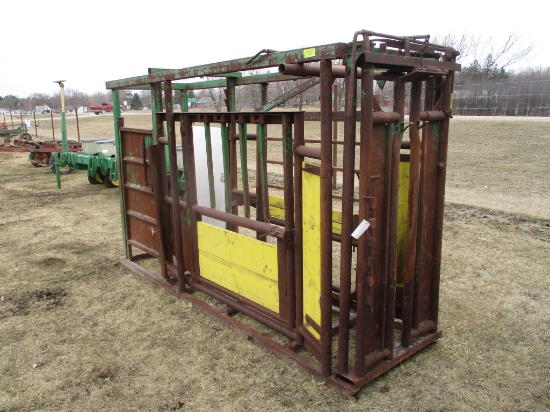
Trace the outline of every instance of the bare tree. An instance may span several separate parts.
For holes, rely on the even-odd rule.
[[[65,92],[65,99],[67,104],[74,106],[76,110],[77,109],[82,106],[86,106],[88,101],[88,95],[85,93],[78,90],[68,88]]]
[[[491,67],[505,69],[527,57],[532,52],[534,47],[532,43],[531,43],[526,46],[521,46],[520,41],[522,36],[512,33],[500,44],[495,44],[494,40],[492,37],[483,42],[478,42],[477,47],[474,48],[474,57],[477,61],[481,61],[485,56],[485,61],[489,55],[491,58]]]
[[[457,62],[461,62],[466,60],[472,55],[476,44],[480,43],[480,38],[464,33],[460,35],[456,35],[448,33],[441,36],[442,37],[437,36],[432,39],[433,43],[439,44],[445,46],[453,47],[455,49],[460,53],[457,58]]]
[[[532,43],[525,45],[521,42],[521,36],[515,33],[511,33],[502,41],[498,41],[493,37],[484,38],[479,35],[464,34],[457,36],[450,34],[442,36],[440,40],[435,38],[433,42],[452,47],[459,51],[460,54],[458,62],[469,62],[458,75],[458,81],[482,81],[498,79],[504,79],[510,76],[509,68],[513,65],[523,60],[533,51],[534,47]]]

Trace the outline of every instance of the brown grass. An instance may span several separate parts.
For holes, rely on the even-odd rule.
[[[442,268],[440,323],[445,335],[437,343],[368,386],[356,402],[346,400],[293,365],[289,365],[119,265],[118,258],[122,253],[119,202],[116,190],[88,184],[83,171],[62,177],[62,190],[55,189],[55,176],[46,168],[31,168],[26,154],[0,153],[0,402],[0,411],[194,410],[207,411],[267,410],[272,411],[366,411],[547,411],[550,407],[550,356],[550,221],[449,204],[446,211]],[[112,116],[92,116],[89,137],[112,133]],[[449,174],[461,164],[452,145]],[[127,116],[127,125],[139,128],[140,116]],[[501,160],[496,140],[492,143],[496,159]],[[453,128],[451,141],[456,144],[458,132]],[[507,170],[497,162],[495,168]],[[477,130],[473,125],[462,130]],[[471,197],[458,199],[463,203]]]

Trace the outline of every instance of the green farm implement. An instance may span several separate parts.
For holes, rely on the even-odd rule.
[[[32,137],[27,130],[27,126],[24,122],[16,127],[9,129],[4,121],[0,125],[0,137],[3,137],[4,143],[8,145],[11,144],[11,138],[18,135],[18,139],[27,140],[32,141]]]
[[[97,139],[95,140],[82,141],[83,147],[83,152],[67,152],[61,153],[63,161],[69,169],[76,170],[85,170],[87,173],[87,177],[90,184],[98,184],[102,183],[107,187],[118,187],[118,170],[117,165],[115,141],[106,139]],[[55,164],[53,170],[55,173]]]

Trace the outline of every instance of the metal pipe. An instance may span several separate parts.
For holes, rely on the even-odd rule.
[[[295,283],[296,305],[295,315],[296,321],[296,331],[302,330],[303,320],[304,315],[303,310],[303,217],[302,192],[303,188],[302,177],[302,165],[304,158],[294,149],[294,171],[295,183],[294,187],[295,195],[295,236],[294,240],[295,244]],[[304,113],[300,112],[295,115],[294,134],[294,144],[297,146],[303,146],[304,136]],[[298,345],[304,345],[304,338],[302,334],[298,333],[296,339]]]
[[[196,204],[192,206],[193,211],[202,215],[226,222],[237,227],[242,227],[256,231],[262,234],[267,234],[281,239],[284,235],[284,229],[268,223],[253,220],[227,212],[225,212]]]
[[[346,95],[345,102],[344,141],[342,165],[345,166],[342,175],[342,235],[340,257],[340,291],[339,314],[338,353],[338,372],[344,374],[348,372],[349,337],[351,277],[352,243],[353,204],[354,190],[355,148],[357,97],[356,61],[352,61],[349,73],[345,80],[345,91]]]
[[[302,144],[298,145],[295,142],[295,153],[300,156],[303,157],[308,157],[320,160],[322,155],[322,150],[320,147],[316,147],[306,146]]]
[[[376,142],[373,135],[373,123],[374,119],[373,104],[373,76],[369,69],[362,71],[361,84],[361,115],[360,144],[360,162],[359,195],[360,199],[359,206],[359,219],[373,222],[368,214],[369,209],[373,212],[374,207],[368,207],[373,195],[372,185],[373,173],[372,156]],[[357,297],[355,365],[355,375],[362,378],[366,373],[366,365],[365,360],[367,340],[366,334],[368,330],[367,285],[368,280],[372,278],[373,266],[377,261],[369,263],[372,258],[372,244],[374,235],[368,233],[358,238],[357,257],[356,288]],[[374,212],[372,217],[376,218]]]
[[[385,315],[385,319],[383,324],[384,332],[382,335],[384,340],[384,347],[390,358],[393,357],[394,334],[396,281],[397,275],[397,261],[398,213],[399,179],[401,141],[403,132],[403,125],[405,109],[405,83],[402,77],[395,80],[394,97],[394,111],[402,114],[399,122],[393,123],[391,151],[390,172],[390,204],[388,246],[388,267],[386,285],[384,293]]]
[[[332,97],[333,101],[333,112],[338,112],[338,85],[334,83]],[[337,169],[335,169],[338,165],[338,146],[333,143],[333,171]],[[333,142],[338,140],[338,124],[337,120],[333,118]],[[332,185],[335,190],[337,186],[337,173],[333,173],[333,180]]]
[[[440,282],[441,260],[443,229],[445,191],[446,169],[448,146],[449,122],[448,117],[441,122],[439,129],[439,142],[438,153],[439,157],[438,161],[437,186],[434,223],[433,260],[432,275],[431,284],[430,317],[437,327],[438,321],[439,292]],[[449,111],[452,107],[451,97],[454,75],[447,75],[444,83],[441,88],[443,103],[444,101]]]
[[[292,134],[293,121],[292,117],[288,115],[284,115],[282,124],[283,148],[282,146],[283,158],[284,188],[285,230],[290,236],[284,239],[285,268],[287,289],[287,311],[288,321],[287,325],[290,329],[295,327],[296,300],[295,293],[295,255],[294,248],[289,246],[294,243],[293,237],[295,228],[295,221],[293,173],[293,152],[292,147],[293,143]]]
[[[177,160],[176,141],[172,105],[172,89],[170,81],[166,81],[164,86],[165,90],[167,128],[170,166],[170,174],[172,179],[171,190],[171,195],[173,199],[179,199],[179,186],[177,183],[178,170],[177,169]],[[184,278],[184,264],[185,264],[183,252],[183,236],[180,205],[179,202],[174,201],[172,205],[173,225],[175,249],[177,264],[178,291],[183,294],[186,288]],[[158,137],[162,128],[162,124],[158,123],[156,132]],[[186,177],[186,182],[190,179]],[[190,244],[186,247],[192,247]],[[160,87],[156,88],[160,91]],[[188,262],[192,265],[194,263]]]
[[[404,271],[403,304],[403,327],[401,337],[401,341],[404,346],[409,346],[411,343],[411,337],[413,306],[414,288],[416,265],[416,254],[418,207],[419,182],[420,174],[420,143],[419,120],[422,86],[422,82],[414,81],[411,87],[411,97],[409,121],[410,157],[410,170],[407,221],[406,249]]]
[[[321,261],[321,358],[321,368],[323,376],[330,376],[332,369],[331,363],[332,353],[332,306],[331,302],[332,288],[332,165],[332,129],[331,86],[334,80],[331,73],[332,60],[321,60],[321,125],[321,166],[320,170],[321,190],[321,248],[322,252]]]
[[[321,70],[320,65],[314,64],[304,64],[302,63],[294,64],[281,64],[278,69],[279,73],[283,75],[296,76],[302,76],[306,77],[309,76],[316,77],[320,76]],[[347,67],[344,65],[333,65],[331,74],[335,78],[345,78],[346,76]],[[356,68],[355,78],[361,77],[361,68]],[[380,70],[375,72],[375,75],[379,76],[386,73]]]

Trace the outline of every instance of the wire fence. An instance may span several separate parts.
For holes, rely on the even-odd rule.
[[[480,116],[528,116],[543,117],[550,116],[550,80],[539,80],[535,81],[507,82],[496,83],[492,82],[473,84],[456,85],[454,90],[453,113],[459,115]]]

